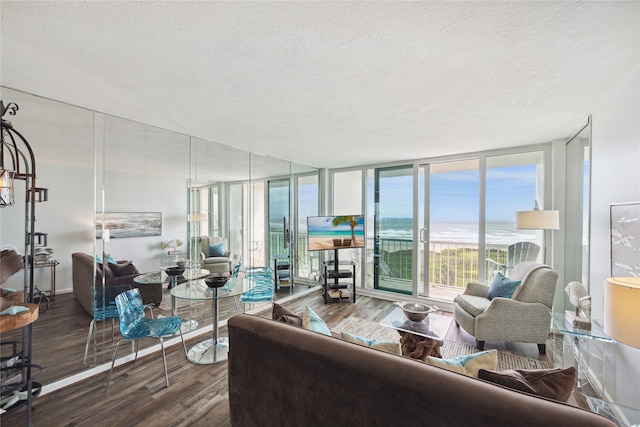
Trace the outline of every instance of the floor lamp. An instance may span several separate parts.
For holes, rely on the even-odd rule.
[[[529,211],[520,211],[516,212],[516,229],[543,230],[543,257],[543,263],[546,263],[546,230],[555,230],[559,229],[559,210],[542,210],[539,208],[537,200],[535,202],[534,209]]]

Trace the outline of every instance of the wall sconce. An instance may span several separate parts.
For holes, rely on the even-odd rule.
[[[106,243],[110,241],[110,233],[109,229],[104,228],[103,233],[102,237],[103,241],[104,242]]]
[[[15,204],[14,195],[14,181],[15,171],[5,169],[2,167],[0,167],[0,207],[11,206]]]
[[[640,278],[636,277],[612,277],[606,279],[604,293],[604,332],[613,339],[619,342],[636,348],[640,348]]]
[[[522,211],[516,212],[516,228],[519,229],[546,230],[555,230],[559,229],[559,211],[555,210],[540,210],[538,204],[537,199],[535,202],[534,209],[530,211]]]

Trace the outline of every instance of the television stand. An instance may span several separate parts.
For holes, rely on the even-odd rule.
[[[355,303],[356,297],[356,263],[351,261],[339,261],[336,248],[334,260],[322,261],[323,269],[323,295],[325,304],[335,301],[350,300]],[[342,266],[348,268],[340,268]]]

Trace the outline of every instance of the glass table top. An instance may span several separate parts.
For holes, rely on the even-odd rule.
[[[585,337],[585,338],[596,339],[604,341],[613,342],[612,338],[605,334],[601,325],[601,323],[596,320],[591,320],[591,330],[580,329],[574,328],[565,322],[564,312],[552,312],[552,330],[554,328],[562,333],[567,333],[573,335]]]
[[[214,292],[212,288],[208,287],[204,280],[192,280],[174,287],[169,291],[174,298],[193,300],[209,300],[214,299]],[[255,281],[240,277],[231,277],[224,286],[217,288],[217,299],[240,295],[251,290],[255,287]]]
[[[165,268],[160,271],[147,273],[134,277],[134,282],[141,284],[166,284],[170,283],[172,277],[177,277],[177,282],[180,283],[182,282],[201,278],[209,275],[209,270],[197,268],[187,269],[179,276],[171,276],[166,273]]]
[[[438,340],[443,340],[447,333],[452,322],[452,317],[430,313],[425,320],[419,322],[415,322],[407,319],[401,308],[397,307],[381,321],[381,325],[393,328],[397,330]]]

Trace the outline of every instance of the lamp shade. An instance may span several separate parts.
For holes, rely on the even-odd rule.
[[[190,220],[193,222],[203,222],[207,220],[207,216],[206,213],[202,213],[196,212],[198,213],[192,213],[190,217]]]
[[[555,210],[533,210],[529,211],[522,211],[516,212],[516,228],[519,229],[548,230],[555,230],[559,229],[559,211]]]
[[[612,338],[619,342],[632,346],[636,348],[640,348],[640,278],[632,277],[614,277],[606,279],[604,294],[604,332]]]

